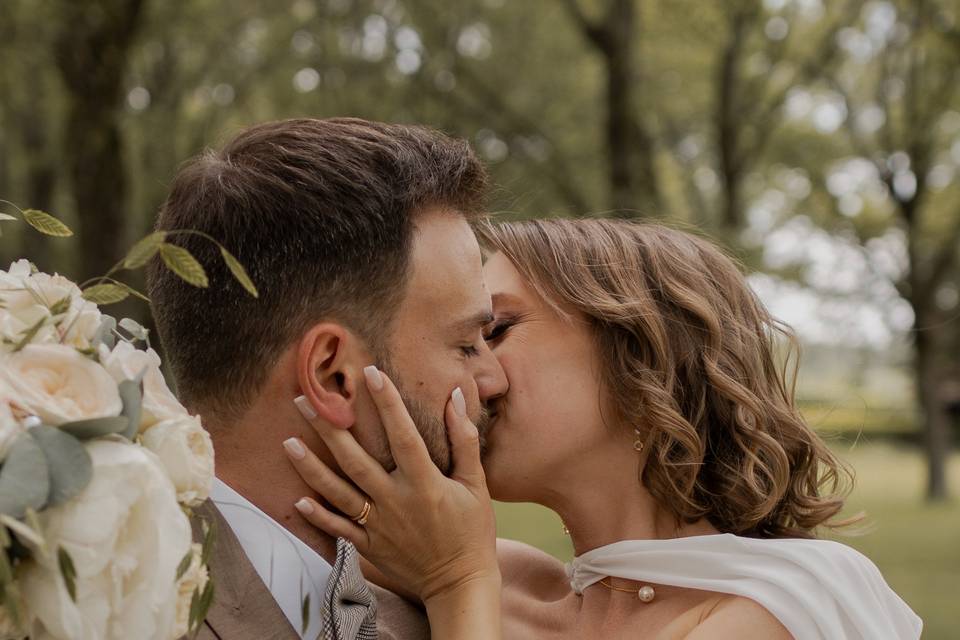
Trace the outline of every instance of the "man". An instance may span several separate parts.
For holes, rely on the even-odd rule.
[[[503,372],[482,338],[482,327],[492,319],[490,300],[482,279],[481,254],[468,222],[481,209],[486,173],[466,143],[424,128],[383,124],[354,119],[301,119],[262,124],[242,132],[221,151],[204,153],[179,171],[158,219],[158,230],[190,229],[217,239],[242,262],[260,291],[256,300],[234,281],[215,246],[198,233],[171,234],[170,238],[188,249],[207,269],[210,285],[202,290],[188,285],[157,261],[149,266],[148,283],[158,330],[185,406],[201,416],[215,443],[217,480],[210,500],[200,512],[219,526],[211,568],[217,593],[200,638],[315,638],[320,630],[328,638],[429,638],[423,614],[396,596],[362,581],[353,548],[311,527],[293,505],[310,491],[291,466],[281,444],[295,436],[332,465],[334,461],[292,401],[303,394],[330,424],[352,429],[361,444],[388,469],[394,467],[385,435],[363,381],[363,367],[375,363],[397,380],[437,465],[445,472],[451,465],[443,419],[444,405],[455,387],[463,389],[471,416],[483,423],[483,405],[507,390]]]

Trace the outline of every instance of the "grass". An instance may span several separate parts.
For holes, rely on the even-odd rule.
[[[956,501],[932,505],[924,502],[925,469],[921,453],[915,449],[861,441],[854,446],[836,445],[838,454],[851,464],[857,473],[857,485],[848,502],[848,516],[864,510],[868,518],[857,527],[857,535],[840,534],[833,537],[861,551],[876,563],[891,586],[925,621],[924,639],[956,638],[960,620],[960,506]],[[537,505],[497,503],[499,535],[529,543],[565,561],[572,557],[572,548],[557,515]],[[960,499],[960,455],[953,455],[950,468],[950,488],[955,500]]]

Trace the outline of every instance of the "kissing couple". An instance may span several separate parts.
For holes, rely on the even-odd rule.
[[[922,623],[865,557],[843,544],[817,538],[826,527],[842,527],[845,468],[799,415],[781,354],[794,338],[763,308],[734,261],[701,236],[651,223],[590,219],[492,223],[482,216],[488,175],[467,143],[427,128],[347,119],[297,119],[257,125],[187,163],[176,176],[159,216],[158,230],[192,229],[216,238],[244,264],[260,291],[259,300],[246,296],[205,242],[186,235],[182,243],[209,268],[210,288],[194,288],[154,263],[147,275],[158,330],[185,406],[202,417],[215,445],[217,479],[210,499],[195,514],[217,525],[217,542],[210,564],[217,594],[198,638],[281,639],[709,638],[918,639]],[[576,556],[568,566],[531,547],[496,537],[491,498],[543,504],[561,516]]]

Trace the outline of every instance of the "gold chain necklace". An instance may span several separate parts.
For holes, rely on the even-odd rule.
[[[643,585],[636,589],[631,589],[619,587],[609,584],[605,579],[600,581],[600,584],[611,590],[616,591],[630,593],[635,593],[640,601],[644,603],[648,603],[654,600],[656,593],[654,588],[649,585]]]

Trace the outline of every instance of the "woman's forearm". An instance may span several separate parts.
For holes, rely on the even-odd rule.
[[[435,595],[424,603],[428,614],[432,640],[498,640],[502,637],[501,626],[501,579],[498,575],[475,579],[465,583],[454,590]]]

